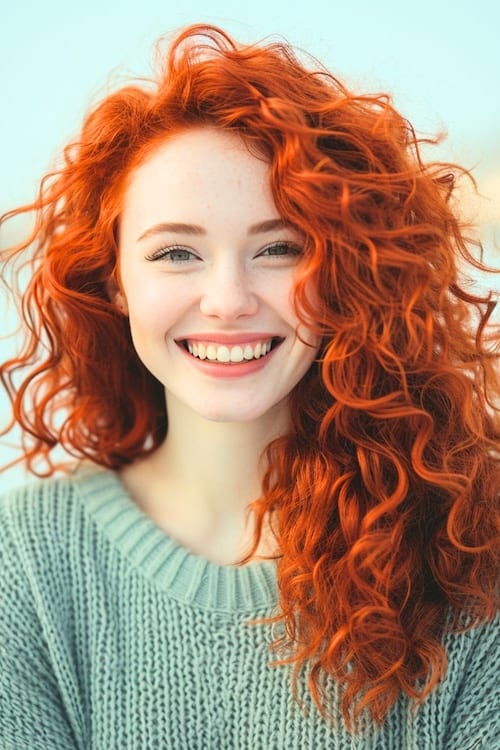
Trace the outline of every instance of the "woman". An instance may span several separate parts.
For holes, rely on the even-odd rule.
[[[28,333],[25,350],[0,371],[25,438],[23,457],[31,471],[46,478],[4,496],[0,504],[2,528],[0,735],[2,748],[412,748],[492,748],[498,734],[497,562],[498,426],[493,355],[485,332],[493,303],[462,288],[457,261],[480,265],[448,200],[454,182],[449,166],[423,163],[417,138],[386,97],[354,96],[324,70],[298,60],[288,45],[239,46],[217,28],[193,26],[173,41],[157,83],[131,85],[106,97],[86,118],[78,141],[66,148],[63,168],[43,181],[38,201],[9,215],[35,210],[38,219],[32,236],[5,256],[12,260],[34,242],[33,274],[22,305]],[[76,459],[65,476],[56,478],[56,447],[62,447]]]

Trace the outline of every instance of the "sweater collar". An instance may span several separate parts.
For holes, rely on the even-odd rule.
[[[79,493],[84,502],[84,507],[101,531],[129,562],[158,589],[178,600],[204,609],[231,613],[240,612],[254,613],[261,610],[269,610],[277,606],[276,562],[272,561],[253,562],[242,566],[227,566],[219,565],[193,553],[165,533],[134,503],[115,472],[102,469],[82,469],[74,478]]]

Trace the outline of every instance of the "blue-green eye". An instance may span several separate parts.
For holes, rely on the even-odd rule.
[[[171,246],[169,247],[162,248],[146,258],[148,260],[154,261],[155,260],[166,260],[175,263],[183,263],[199,259],[192,251],[185,247],[181,246]]]
[[[272,243],[264,248],[259,254],[259,256],[270,257],[296,257],[300,255],[302,251],[300,247],[296,243],[284,241],[280,241]]]

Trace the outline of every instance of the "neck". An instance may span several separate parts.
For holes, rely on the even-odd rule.
[[[214,519],[241,514],[251,501],[259,497],[261,490],[261,480],[266,467],[265,447],[288,428],[288,417],[284,405],[280,405],[257,420],[234,423],[210,421],[202,418],[169,394],[168,401],[168,437],[153,457],[159,476],[183,489],[199,512]]]
[[[221,564],[232,564],[248,553],[253,540],[254,521],[248,506],[261,495],[261,482],[266,466],[265,448],[270,442],[288,429],[289,416],[286,403],[277,406],[258,420],[238,423],[217,422],[204,419],[168,394],[168,434],[166,440],[154,453],[122,470],[121,477],[130,494],[144,511],[165,531],[191,550]],[[276,554],[276,541],[266,518],[256,556]]]

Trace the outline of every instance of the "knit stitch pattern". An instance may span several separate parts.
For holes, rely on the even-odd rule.
[[[190,552],[164,533],[128,496],[116,473],[88,468],[68,477],[34,482],[0,497],[0,750],[362,750],[494,750],[500,748],[500,708],[498,622],[489,623],[464,634],[447,634],[445,643],[449,664],[445,680],[416,711],[402,695],[381,729],[366,722],[358,734],[350,736],[339,717],[338,725],[330,728],[318,713],[303,682],[300,692],[308,715],[304,715],[292,697],[289,667],[269,667],[272,626],[249,624],[249,620],[276,614],[278,603],[275,564],[271,561],[255,562],[241,567],[216,565]],[[340,717],[340,692],[331,680],[328,684],[333,710]]]

